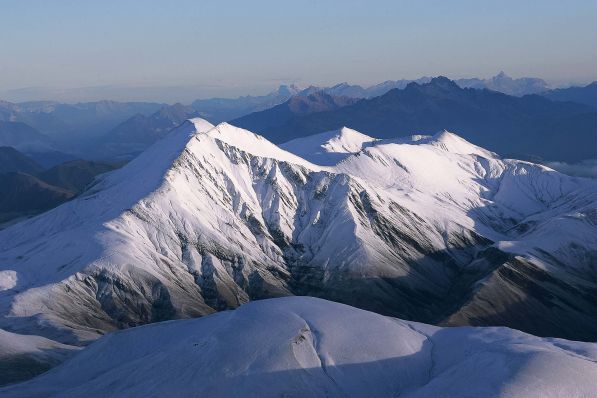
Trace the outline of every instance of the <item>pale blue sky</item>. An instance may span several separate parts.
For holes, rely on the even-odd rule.
[[[586,82],[597,79],[597,1],[519,1],[331,1],[283,1],[99,0],[0,0],[0,89],[42,86],[63,88],[110,85],[204,87],[210,94],[265,90],[282,82],[325,85],[343,81],[368,84],[390,79],[415,78],[425,75],[446,75],[453,78],[477,76],[486,77],[503,70],[513,76],[537,76],[552,80]]]

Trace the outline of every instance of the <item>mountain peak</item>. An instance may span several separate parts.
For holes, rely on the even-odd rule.
[[[331,89],[343,88],[351,86],[347,83],[349,82],[342,82],[340,83],[339,83],[331,87]]]
[[[426,84],[444,88],[460,88],[454,81],[444,76],[438,76],[433,78],[432,78],[430,82]]]
[[[194,126],[197,132],[206,132],[214,128],[215,126],[208,121],[202,118],[198,117],[194,118],[188,119],[188,122],[192,123]]]
[[[428,83],[411,82],[406,85],[404,91],[427,91],[430,89],[437,91],[446,91],[448,92],[456,90],[461,90],[461,87],[456,84],[455,82],[444,76],[439,76],[432,78]],[[400,92],[404,90],[395,89],[390,91],[395,94]]]
[[[272,143],[265,138],[248,130],[237,127],[225,122],[223,122],[206,132],[207,135],[238,149],[256,156],[283,161],[300,165],[313,166],[308,162],[303,159],[288,152]]]
[[[483,148],[476,146],[458,135],[447,130],[443,130],[430,137],[429,138],[428,143],[439,147],[452,153],[461,154],[473,154],[488,158],[494,158],[498,156],[496,154]]]
[[[363,139],[371,140],[375,140],[377,139],[353,129],[346,126],[344,126],[338,130],[339,136],[340,137],[347,137]]]
[[[359,152],[369,144],[375,142],[377,139],[350,128],[346,127],[292,140],[286,143],[281,145],[281,147],[313,163],[324,166],[330,166],[336,164],[350,155]]]
[[[334,135],[325,143],[321,145],[324,148],[329,152],[344,153],[355,153],[360,151],[363,147],[364,143],[372,142],[376,140],[376,138],[371,137],[356,130],[344,126],[340,129],[334,132]]]
[[[291,96],[295,95],[301,91],[299,87],[294,84],[289,84],[291,85],[280,85],[278,89],[277,90],[277,94],[281,96]]]
[[[501,70],[497,75],[490,79],[492,83],[497,85],[502,84],[512,84],[514,81],[514,79]],[[500,87],[496,87],[494,88],[498,88]]]
[[[195,109],[189,106],[186,106],[180,103],[176,103],[172,105],[167,105],[163,107],[152,115],[152,117],[157,118],[161,118],[170,120],[175,124],[179,123],[183,120],[190,116],[196,113]]]
[[[357,101],[356,99],[339,95],[334,95],[327,93],[324,91],[318,91],[305,95],[296,95],[290,98],[287,102],[288,107],[293,113],[300,114],[305,114],[326,111],[340,108],[341,107],[352,104]]]

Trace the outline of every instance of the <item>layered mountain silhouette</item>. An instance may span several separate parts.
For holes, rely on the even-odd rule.
[[[12,147],[32,158],[43,167],[50,167],[55,165],[76,158],[72,155],[61,151],[54,140],[30,126],[22,122],[0,121],[0,146],[7,146]]]
[[[595,82],[583,87],[573,87],[551,90],[543,94],[546,97],[553,100],[574,102],[591,106],[597,109],[597,82]]]
[[[35,174],[43,170],[42,166],[41,166],[32,159],[21,153],[12,147],[6,146],[0,146],[0,174],[11,172],[22,172],[24,173]]]
[[[284,140],[341,127],[338,122],[323,121],[316,117],[301,121],[290,120],[297,116],[325,111],[331,112],[351,103],[347,100],[338,102],[332,107],[314,107],[308,112],[298,112],[296,116],[290,107],[285,112],[276,107],[295,97],[306,97],[318,93],[324,93],[333,97],[373,100],[393,90],[404,90],[411,82],[421,86],[429,85],[432,78],[424,77],[416,80],[390,80],[368,87],[345,83],[327,87],[310,87],[302,89],[294,85],[284,85],[266,95],[231,98],[216,98],[197,100],[189,107],[178,104],[168,105],[156,103],[101,101],[71,104],[48,101],[35,101],[16,104],[0,101],[0,121],[23,123],[44,136],[36,138],[24,133],[20,143],[1,141],[7,126],[0,128],[0,144],[14,146],[34,156],[45,168],[76,158],[130,158],[164,135],[164,129],[171,125],[168,120],[182,121],[181,117],[154,117],[161,111],[177,113],[183,108],[187,117],[199,115],[218,122],[232,120],[237,124],[261,132],[277,142],[282,142],[264,129],[280,128],[286,131],[278,133]],[[503,151],[489,140],[475,141],[477,137],[469,136],[473,141],[510,156],[572,162],[587,159],[586,138],[594,133],[594,115],[587,114],[577,120],[575,116],[579,113],[595,111],[577,105],[575,111],[565,110],[566,105],[554,106],[525,98],[518,102],[493,104],[494,99],[485,98],[479,102],[486,110],[454,106],[459,112],[459,124],[451,122],[462,134],[468,134],[468,124],[479,133],[494,134],[490,129],[502,128],[512,144]],[[482,90],[487,89],[517,96],[536,93],[553,100],[574,102],[595,107],[594,85],[553,90],[541,79],[533,78],[513,79],[502,72],[489,79],[459,79],[454,82],[459,86]],[[405,135],[418,131],[431,132],[443,128],[448,116],[437,112],[442,109],[444,99],[436,98],[431,94],[429,101],[434,102],[433,109],[401,109],[389,103],[377,103],[383,107],[388,106],[400,121],[393,129],[385,124],[378,130],[370,130],[375,135]],[[562,145],[562,136],[571,135],[580,144]],[[19,144],[38,148],[36,153],[29,153]],[[541,141],[536,149],[531,144],[538,135]],[[368,131],[369,125],[361,122],[359,129]],[[579,155],[573,154],[577,145],[580,150]],[[561,158],[556,148],[564,151]],[[408,101],[406,96],[400,100]],[[440,123],[434,124],[436,118]]]
[[[22,122],[4,121],[0,121],[0,145],[13,147],[19,151],[28,152],[46,152],[55,151],[56,149],[51,139],[34,128]]]
[[[70,191],[76,194],[81,193],[94,179],[97,176],[120,167],[119,163],[111,163],[83,160],[79,159],[62,163],[40,173],[39,177],[46,182]]]
[[[250,114],[235,120],[231,123],[242,126],[250,130],[257,130],[278,131],[288,124],[292,123],[295,118],[314,113],[336,110],[348,105],[355,104],[358,100],[347,96],[338,96],[327,94],[324,90],[306,95],[297,95],[292,97],[286,102],[263,111]]]
[[[149,116],[138,114],[130,118],[114,128],[100,139],[94,150],[95,157],[102,159],[130,159],[167,134],[174,128],[189,118],[197,115],[198,113],[193,107],[177,104],[165,106]]]
[[[98,175],[121,166],[117,164],[80,160],[69,161],[46,169],[29,157],[10,147],[0,147],[0,224],[2,224],[37,214],[55,207],[71,199],[85,189],[94,179]]]
[[[469,79],[459,79],[455,81],[460,87],[467,88],[488,89],[510,95],[517,96],[522,96],[532,94],[542,94],[550,89],[549,85],[543,80],[538,78],[526,77],[514,79],[507,75],[502,71],[493,77],[488,79],[471,78]]]
[[[0,101],[0,120],[22,122],[34,128],[52,140],[59,151],[66,152],[82,153],[86,150],[90,142],[95,140],[129,118],[137,114],[148,115],[157,111],[164,105],[155,103],[103,101],[69,104],[47,101],[35,101],[16,104]]]
[[[468,140],[489,149],[508,156],[525,157],[531,155],[546,159],[555,159],[575,161],[597,157],[593,143],[597,134],[597,112],[589,106],[575,103],[551,101],[538,95],[516,97],[485,89],[463,89],[447,78],[438,77],[425,84],[410,83],[403,89],[394,89],[379,97],[364,100],[338,109],[297,116],[274,126],[265,118],[248,116],[232,122],[242,127],[250,125],[253,130],[278,143],[328,130],[334,130],[346,125],[380,138],[387,138],[422,133],[431,133],[445,128],[456,131]],[[262,120],[261,124],[247,121]]]
[[[18,172],[12,172],[8,173],[0,174],[0,222],[6,222],[13,218],[39,213],[52,208],[72,198],[74,195],[71,191],[55,186],[51,185],[32,175]]]
[[[244,96],[236,98],[218,98],[202,99],[194,101],[191,105],[197,112],[201,116],[215,122],[228,121],[245,115],[251,113],[256,112],[270,108],[280,104],[286,101],[291,97],[300,93],[301,89],[294,85],[281,85],[278,89],[268,94],[261,96]]]

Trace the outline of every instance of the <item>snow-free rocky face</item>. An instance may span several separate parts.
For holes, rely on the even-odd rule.
[[[505,325],[536,334],[579,339],[597,338],[597,310],[595,268],[597,256],[597,184],[590,180],[569,177],[539,165],[501,158],[448,132],[390,140],[376,140],[348,128],[287,143],[283,149],[250,132],[223,123],[215,127],[200,118],[186,122],[120,170],[108,173],[80,197],[40,216],[0,231],[0,327],[8,332],[41,336],[63,344],[84,344],[109,331],[169,319],[194,317],[232,308],[253,299],[291,295],[319,296],[385,314],[428,323],[455,325]]]

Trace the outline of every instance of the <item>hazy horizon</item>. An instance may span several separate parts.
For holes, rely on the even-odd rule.
[[[140,86],[112,85],[62,88],[58,87],[28,87],[0,90],[0,100],[12,102],[45,101],[53,101],[69,103],[106,100],[174,103],[178,102],[188,104],[197,99],[222,98],[235,98],[248,95],[256,96],[269,94],[283,85],[295,85],[301,88],[306,88],[314,84],[306,82],[282,81],[276,84],[266,85],[250,85],[235,87],[200,85],[174,86]],[[553,88],[563,88],[573,86],[583,86],[591,83],[594,81],[556,80],[543,79]],[[352,84],[367,87],[390,80],[414,80],[427,76],[419,76],[418,78],[410,79],[402,78],[386,79],[370,84],[365,84],[358,82],[335,81],[319,87],[328,87],[342,83]],[[460,77],[446,76],[453,80],[471,78],[490,79],[499,73],[497,72],[492,76],[464,76]],[[506,73],[511,78],[536,78],[539,76],[512,76]],[[445,76],[445,74],[439,74],[428,77]]]
[[[159,100],[160,90],[171,95],[164,102],[201,98],[264,94],[282,83],[325,86],[343,82],[367,86],[384,81],[442,75],[452,78],[489,77],[503,70],[512,77],[539,77],[556,85],[585,84],[597,79],[597,49],[594,45],[594,22],[597,18],[597,3],[580,0],[569,2],[545,1],[535,5],[509,1],[493,4],[465,1],[456,4],[437,1],[413,4],[405,2],[379,1],[372,4],[354,1],[291,4],[267,1],[221,3],[212,1],[197,2],[182,0],[175,2],[130,0],[96,3],[67,0],[51,1],[23,0],[4,8],[0,18],[0,34],[3,38],[3,58],[0,64],[0,95],[7,100],[6,96],[31,94],[27,100],[39,99],[42,92],[78,91],[101,88],[112,95],[104,99],[123,99],[116,91],[137,90],[128,94],[138,100]]]

